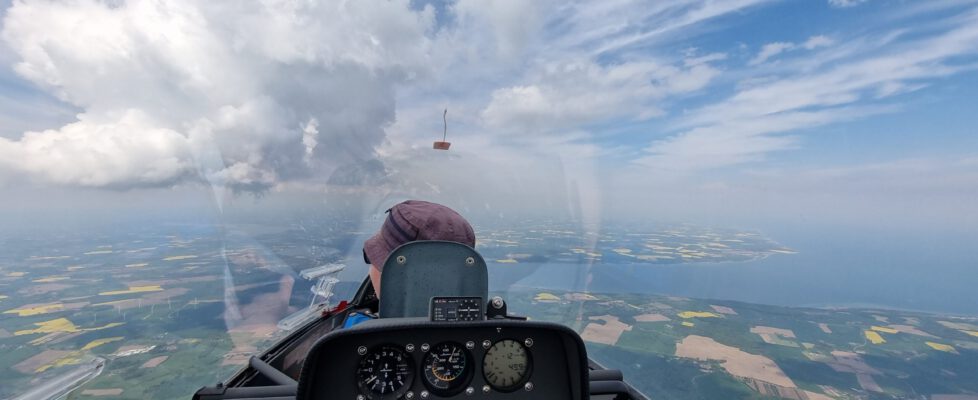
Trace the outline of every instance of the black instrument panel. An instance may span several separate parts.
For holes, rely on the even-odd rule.
[[[353,328],[335,331],[321,338],[307,356],[299,382],[297,399],[359,399],[368,400],[465,398],[498,399],[583,399],[588,392],[587,359],[583,343],[575,332],[561,325],[538,322],[498,320],[463,322],[450,324],[411,319],[385,320],[381,319],[362,324]]]

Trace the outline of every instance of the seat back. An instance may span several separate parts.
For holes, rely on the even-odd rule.
[[[488,276],[486,263],[480,254],[470,247],[461,243],[445,241],[417,241],[404,244],[392,251],[384,265],[381,277],[381,288],[379,310],[379,318],[420,317],[428,317],[431,297],[439,296],[477,296],[486,301],[488,294]]]

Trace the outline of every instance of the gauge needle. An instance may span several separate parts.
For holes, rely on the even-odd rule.
[[[364,382],[364,384],[368,385],[370,384],[378,378],[375,374],[374,376],[373,376]]]

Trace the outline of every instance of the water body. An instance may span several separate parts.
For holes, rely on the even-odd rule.
[[[978,315],[978,242],[974,235],[942,233],[902,233],[870,231],[802,231],[787,229],[776,233],[764,232],[799,253],[791,255],[775,255],[754,261],[735,263],[692,263],[673,265],[627,264],[544,264],[490,265],[491,284],[496,291],[515,286],[608,292],[654,293],[788,306],[892,308],[953,314]]]

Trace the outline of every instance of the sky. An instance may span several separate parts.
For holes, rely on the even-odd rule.
[[[329,208],[337,198],[360,198],[369,210],[385,209],[395,200],[412,197],[441,201],[468,212],[507,215],[561,214],[584,222],[636,218],[731,225],[849,223],[880,227],[973,231],[978,214],[978,1],[809,1],[737,0],[719,1],[520,1],[514,0],[392,1],[34,1],[6,0],[0,16],[0,213],[27,215],[168,207],[252,208],[287,207],[302,199]],[[442,139],[445,108],[450,152],[432,151],[431,142]]]

